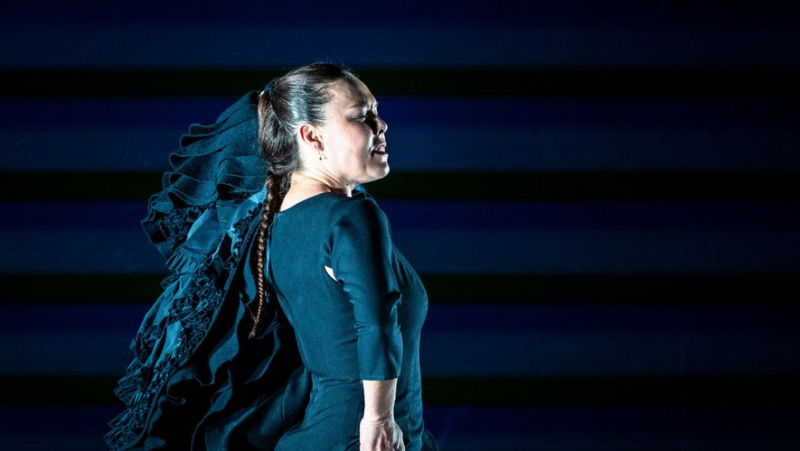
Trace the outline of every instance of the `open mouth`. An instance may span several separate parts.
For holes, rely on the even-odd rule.
[[[379,146],[371,152],[372,154],[383,155],[388,155],[385,144]]]

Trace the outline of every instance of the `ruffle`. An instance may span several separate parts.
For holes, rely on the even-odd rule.
[[[181,148],[170,155],[171,170],[162,177],[163,190],[149,198],[148,214],[141,224],[148,238],[165,258],[170,274],[160,283],[164,290],[146,315],[130,347],[134,357],[115,392],[127,408],[109,423],[111,430],[104,438],[112,449],[271,449],[284,431],[301,419],[310,393],[310,377],[302,365],[293,332],[278,305],[274,293],[269,292],[258,332],[253,340],[246,339],[252,325],[249,313],[256,296],[254,245],[266,192],[267,166],[258,149],[256,108],[258,92],[250,92],[224,111],[213,125],[193,124],[180,141]],[[363,188],[357,187],[357,194],[367,195]]]
[[[166,264],[169,269],[175,273],[179,274],[186,273],[190,273],[195,270],[206,260],[207,256],[200,253],[194,252],[189,250],[185,247],[178,247],[168,260]]]
[[[127,408],[109,423],[111,430],[105,437],[111,449],[236,449],[270,447],[284,430],[299,420],[310,393],[310,379],[300,360],[293,333],[276,302],[268,302],[257,337],[249,341],[247,336],[252,323],[247,312],[256,296],[252,255],[259,224],[264,193],[258,193],[231,213],[234,223],[223,236],[218,247],[209,255],[181,246],[170,257],[168,262],[174,273],[164,281],[165,289],[146,316],[131,346],[134,357],[115,392]],[[216,227],[214,210],[208,211],[205,225],[193,228],[186,246],[205,227]]]
[[[149,239],[164,257],[169,258],[184,241],[193,222],[211,207],[217,207],[218,214],[228,211],[265,186],[267,170],[266,161],[261,157],[257,136],[258,131],[257,102],[259,92],[252,91],[241,98],[222,113],[215,124],[209,125],[193,124],[180,140],[180,149],[172,153],[169,159],[172,170],[165,172],[162,178],[163,190],[150,197],[148,205],[148,216],[141,222]],[[226,218],[218,217],[221,224],[227,224]],[[229,204],[225,209],[222,204]]]

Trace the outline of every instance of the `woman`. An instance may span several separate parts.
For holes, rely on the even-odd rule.
[[[423,427],[418,350],[420,330],[427,311],[427,297],[418,276],[392,243],[387,217],[359,185],[385,177],[389,171],[385,122],[377,115],[377,103],[367,87],[351,73],[331,64],[314,64],[296,69],[270,82],[266,89],[224,112],[216,126],[191,128],[202,144],[199,151],[177,152],[172,164],[192,172],[192,177],[180,171],[165,176],[165,193],[151,199],[151,216],[143,222],[152,240],[169,259],[167,264],[176,273],[165,281],[165,292],[148,315],[132,347],[137,356],[117,392],[130,408],[113,421],[107,440],[115,448],[153,448],[325,450],[329,449],[398,450],[436,449],[435,440]],[[245,158],[248,134],[235,129],[253,123],[251,104],[257,99],[258,141],[266,166],[230,163]],[[266,189],[241,200],[253,168],[268,169]],[[215,173],[213,195],[191,197],[193,193],[210,191],[199,182],[210,168],[236,167],[223,177]],[[183,144],[199,146],[189,136]]]

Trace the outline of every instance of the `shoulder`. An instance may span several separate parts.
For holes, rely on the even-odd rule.
[[[325,241],[326,250],[332,254],[335,274],[340,275],[343,261],[377,267],[389,261],[392,250],[392,242],[390,225],[386,215],[374,200],[367,198],[354,198],[342,198],[336,201],[335,212],[331,219],[328,237]]]
[[[380,207],[371,197],[359,196],[349,197],[330,195],[327,200],[331,229],[334,235],[343,232],[350,232],[358,234],[389,234],[390,228],[388,217]]]
[[[352,197],[334,196],[329,197],[336,197],[332,205],[335,218],[339,220],[349,220],[373,222],[375,221],[382,222],[388,222],[386,215],[377,203],[370,197],[356,196]]]

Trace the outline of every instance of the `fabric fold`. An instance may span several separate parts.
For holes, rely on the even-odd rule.
[[[254,91],[242,97],[219,116],[216,125],[193,124],[181,139],[181,148],[169,157],[173,170],[163,174],[163,189],[149,198],[147,217],[142,222],[143,230],[165,259],[170,274],[161,281],[163,291],[146,315],[130,347],[134,357],[115,392],[127,408],[109,423],[111,429],[105,438],[111,449],[219,449],[213,443],[267,443],[295,422],[306,404],[311,385],[302,365],[291,328],[276,303],[266,305],[256,338],[247,340],[256,293],[253,251],[265,195],[267,166],[258,150],[256,104],[258,92]],[[263,410],[241,407],[256,399]],[[248,422],[245,418],[269,418],[272,423]]]
[[[169,260],[176,271],[162,294],[146,316],[131,346],[135,358],[120,381],[116,393],[126,405],[126,410],[111,421],[106,440],[112,449],[218,449],[218,443],[250,443],[252,448],[280,438],[280,433],[300,420],[310,392],[310,379],[300,360],[292,330],[276,303],[267,303],[256,338],[248,341],[247,336],[252,323],[249,314],[256,297],[252,266],[255,238],[259,228],[262,204],[250,199],[231,215],[236,221],[213,252],[201,260],[200,255],[179,249]]]
[[[264,187],[266,182],[267,164],[260,154],[257,137],[258,129],[257,102],[259,91],[251,91],[225,110],[212,125],[193,124],[180,140],[181,148],[173,152],[169,158],[171,169],[162,175],[162,190],[150,197],[148,204],[148,215],[141,223],[149,239],[165,258],[169,258],[184,241],[193,222],[207,210],[225,202],[238,204]]]

